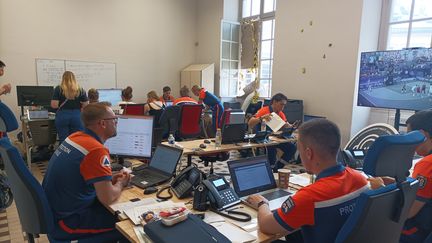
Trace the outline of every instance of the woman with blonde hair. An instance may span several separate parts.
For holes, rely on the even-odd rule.
[[[61,84],[57,86],[54,90],[53,97],[51,101],[51,107],[57,110],[56,114],[55,123],[60,142],[64,141],[69,135],[77,131],[83,130],[83,125],[80,118],[81,108],[88,104],[88,100],[87,95],[84,89],[79,86],[75,78],[75,75],[70,71],[65,71],[62,77]]]
[[[162,110],[164,108],[163,101],[162,103],[159,99],[159,97],[155,91],[149,91],[151,92],[147,93],[147,99],[148,97],[147,103],[144,107],[144,114],[147,115],[151,115],[155,116],[156,113],[160,113],[156,111],[158,111]]]

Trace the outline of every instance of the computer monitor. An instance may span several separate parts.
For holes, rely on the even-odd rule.
[[[105,146],[109,149],[111,155],[119,157],[127,157],[150,158],[152,150],[153,124],[153,116],[126,116],[119,116],[117,127],[117,135],[109,139],[105,142]]]
[[[122,101],[121,95],[122,93],[122,89],[97,89],[97,90],[99,94],[99,101],[102,102],[110,102],[112,106],[114,106],[118,105],[119,102]]]
[[[50,107],[50,105],[53,95],[54,88],[51,86],[17,86],[17,96],[18,106],[41,106]]]

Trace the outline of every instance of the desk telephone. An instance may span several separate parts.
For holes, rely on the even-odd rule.
[[[174,179],[175,180],[171,183],[171,187],[174,193],[177,197],[181,199],[182,198],[188,197],[194,189],[194,187],[198,185],[201,182],[202,178],[202,173],[199,169],[194,166],[190,166],[186,168]]]
[[[365,151],[361,149],[356,149],[358,150],[341,150],[340,153],[343,164],[347,166],[355,169],[359,169],[363,168],[363,162],[365,155]]]
[[[201,211],[207,210],[207,201],[210,201],[210,206],[214,209],[218,210],[222,210],[233,205],[240,203],[239,197],[231,187],[224,177],[214,176],[213,177],[203,181],[194,191],[194,209]]]

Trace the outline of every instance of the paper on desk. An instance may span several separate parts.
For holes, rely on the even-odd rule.
[[[299,175],[294,175],[290,177],[289,181],[290,183],[304,187],[309,185],[310,183],[310,178],[305,176],[301,174],[297,174]]]
[[[210,224],[215,227],[219,232],[225,236],[232,242],[238,243],[255,241],[257,238],[251,234],[247,232],[246,232],[239,228],[231,224],[223,223],[212,223],[214,224]]]
[[[138,201],[133,202],[129,201],[127,202],[117,203],[110,206],[114,211],[119,211],[120,213],[124,213],[125,210],[141,206],[153,204],[157,203],[157,201],[153,198],[145,198],[147,199],[142,199]]]
[[[173,207],[183,207],[186,205],[183,203],[173,203],[175,202],[168,200],[170,201],[166,201],[148,205],[140,206],[132,208],[127,209],[124,211],[126,215],[130,218],[132,222],[136,225],[140,224],[140,220],[139,216],[146,212],[151,211],[152,211],[157,214],[158,213],[164,209],[170,208]]]
[[[273,131],[273,132],[277,132],[278,131],[284,126],[286,122],[278,115],[274,112],[272,112],[271,115],[271,119],[268,121],[266,121],[266,125],[270,127]]]

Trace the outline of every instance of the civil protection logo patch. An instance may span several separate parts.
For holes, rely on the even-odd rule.
[[[427,178],[421,175],[418,175],[416,179],[419,181],[419,188],[422,189],[426,186],[427,182]]]
[[[281,205],[282,212],[285,214],[286,214],[292,210],[295,206],[295,204],[292,198],[293,197],[288,197],[285,202]]]
[[[109,156],[104,156],[103,160],[102,161],[102,165],[106,167],[109,167],[110,165],[110,161],[108,157]]]

